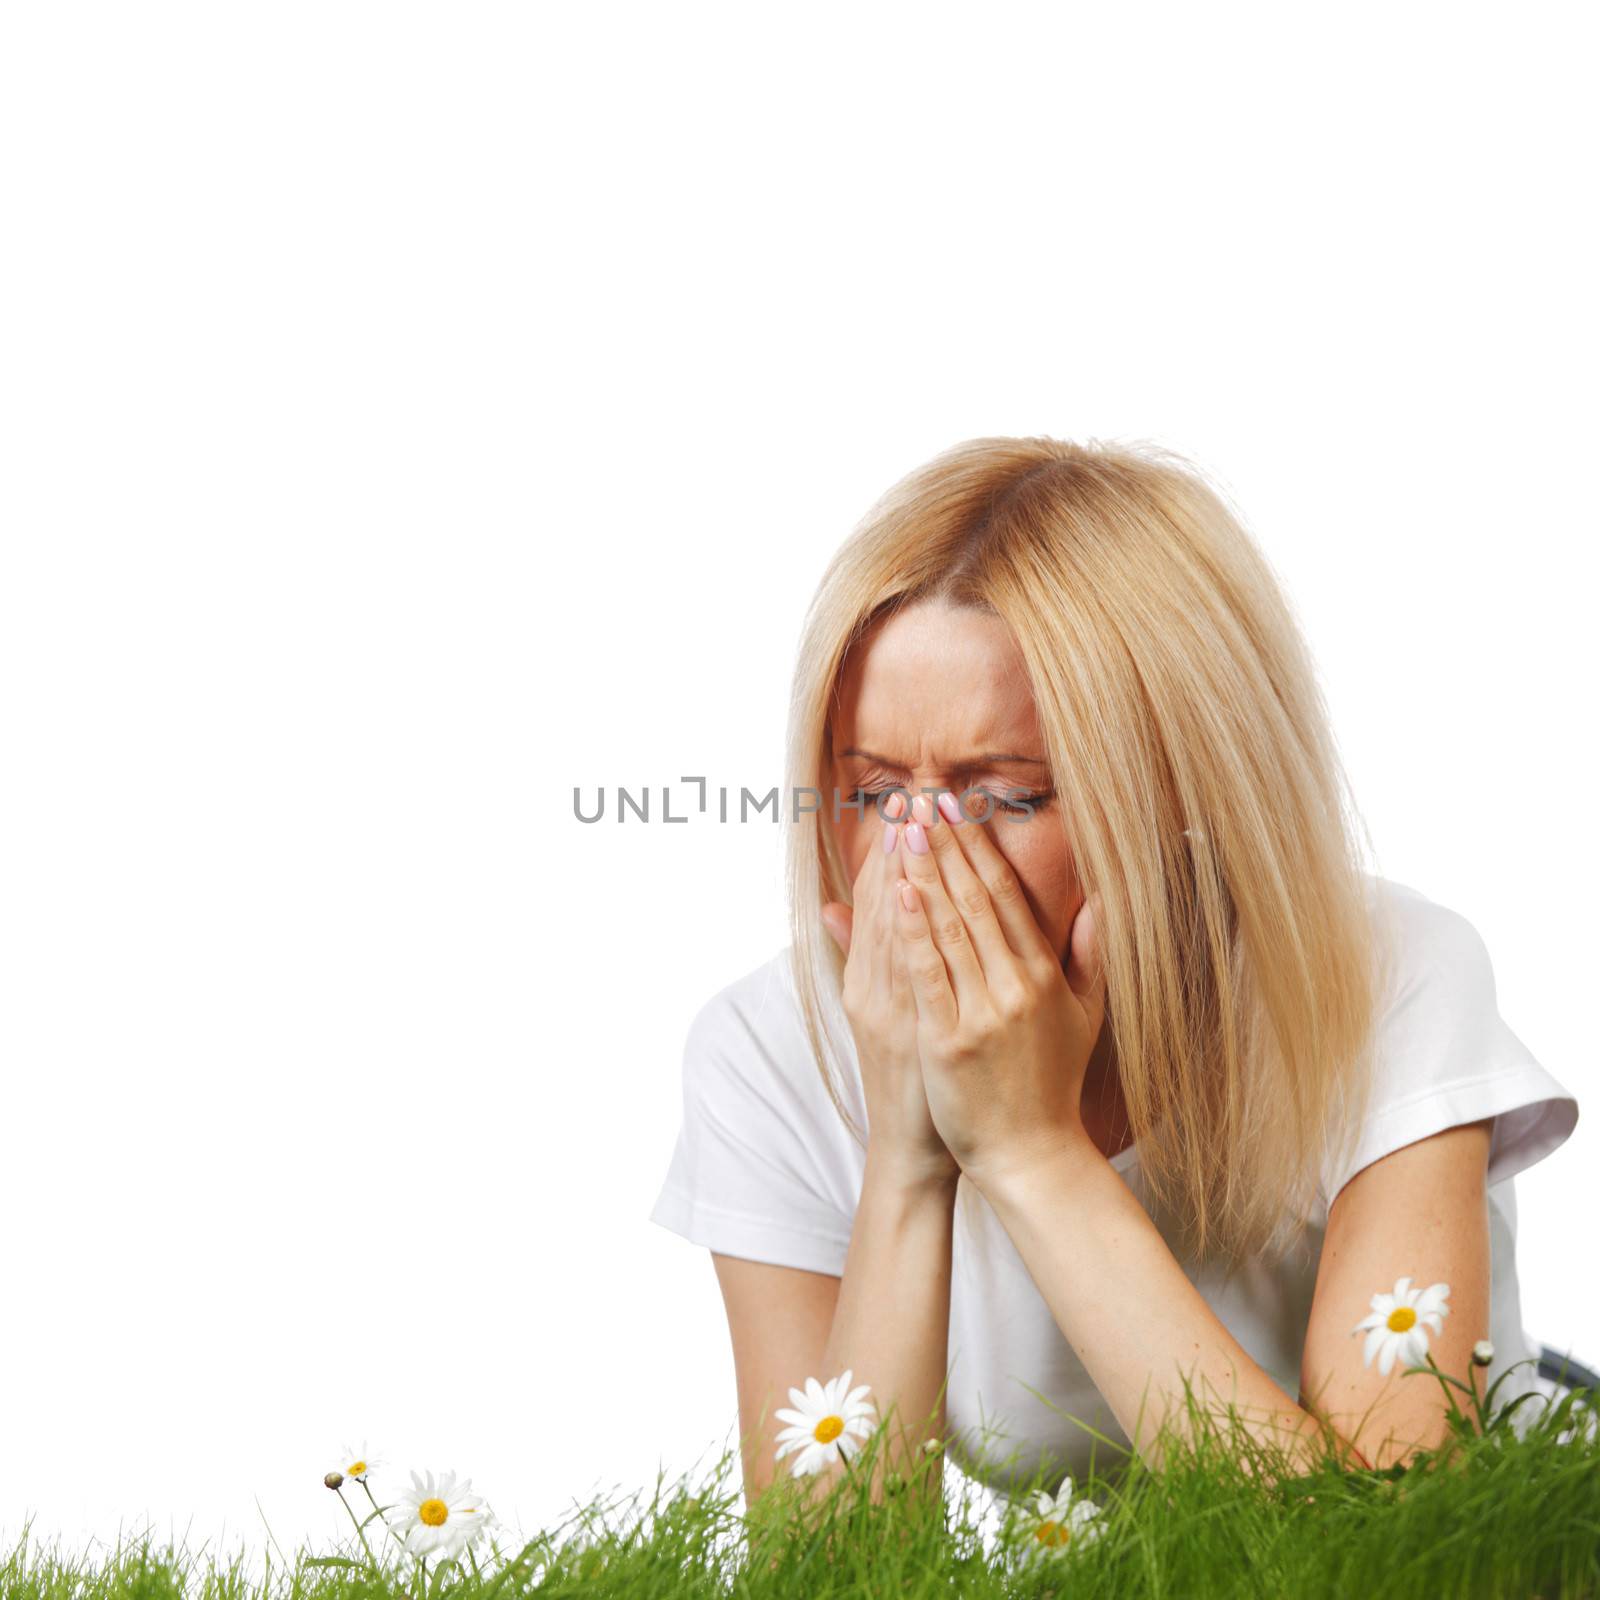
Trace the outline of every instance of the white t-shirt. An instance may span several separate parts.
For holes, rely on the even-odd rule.
[[[1515,1259],[1516,1205],[1513,1176],[1556,1150],[1576,1126],[1578,1101],[1532,1057],[1498,1013],[1491,963],[1483,940],[1467,919],[1406,886],[1369,874],[1366,885],[1398,918],[1396,977],[1381,1016],[1372,1100],[1354,1159],[1323,1175],[1319,1210],[1301,1245],[1274,1263],[1248,1261],[1224,1287],[1221,1268],[1181,1263],[1219,1319],[1290,1397],[1298,1396],[1301,1358],[1329,1203],[1349,1177],[1384,1154],[1451,1126],[1495,1116],[1487,1173],[1492,1262],[1490,1337],[1497,1353],[1486,1380],[1538,1351],[1524,1337]],[[712,996],[690,1025],[683,1060],[684,1121],[650,1220],[718,1253],[842,1276],[864,1174],[865,1151],[837,1115],[807,1042],[786,949]],[[980,1193],[962,1177],[953,1233],[947,1419],[957,1464],[1000,1490],[1025,1479],[1046,1456],[1046,1472],[1116,1471],[1120,1452],[1100,1446],[1075,1417],[1126,1448],[1126,1435],[1060,1331],[1000,1221]],[[839,1095],[860,1128],[869,1129],[860,1076],[847,1025],[834,1022],[845,1048]],[[1149,1212],[1135,1145],[1110,1161]],[[1523,1366],[1501,1387],[1496,1403],[1534,1385],[1532,1366]],[[1368,1308],[1351,1307],[1352,1327]]]

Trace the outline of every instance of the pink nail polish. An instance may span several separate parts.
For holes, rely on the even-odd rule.
[[[929,845],[924,825],[917,821],[913,821],[905,825],[905,840],[907,847],[912,853],[920,855],[928,853]]]
[[[883,807],[885,815],[890,818],[898,819],[905,810],[906,802],[904,794],[898,790],[890,794]]]
[[[964,820],[962,814],[959,801],[952,791],[943,791],[938,798],[938,806],[948,822],[955,826]]]
[[[917,794],[912,803],[912,816],[916,821],[925,825],[931,825],[936,815],[933,800],[925,794]]]
[[[885,854],[891,854],[895,849],[898,831],[897,826],[893,823],[885,823],[882,847]]]

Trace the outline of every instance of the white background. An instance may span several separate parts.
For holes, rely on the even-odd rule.
[[[1587,1109],[1569,1145],[1518,1182],[1529,1333],[1600,1360],[1600,1297],[1589,1274],[1600,1133],[1594,1014],[1595,389],[1593,14],[1586,8],[1179,6],[363,6],[13,6],[0,24],[4,498],[0,615],[0,1067],[4,1076],[3,1530],[78,1541],[148,1522],[191,1541],[332,1539],[343,1517],[319,1482],[346,1435],[372,1437],[399,1466],[456,1467],[529,1531],[601,1493],[714,1459],[735,1423],[731,1353],[708,1254],[646,1222],[676,1134],[682,1033],[701,1002],[785,942],[776,827],[578,825],[573,786],[780,783],[784,708],[800,617],[828,556],[887,483],[955,440],[997,432],[1160,441],[1193,457],[1238,500],[1303,619],[1385,873],[1468,915],[1489,943],[1506,1020]]]

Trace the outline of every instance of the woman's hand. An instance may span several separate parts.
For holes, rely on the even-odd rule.
[[[918,1051],[916,1007],[894,932],[894,888],[898,876],[892,853],[875,841],[853,884],[854,911],[834,901],[823,906],[823,923],[846,956],[842,1000],[857,1050],[869,1120],[869,1157],[911,1182],[957,1179],[961,1169],[936,1130],[929,1108]],[[884,843],[892,847],[900,830],[896,823],[885,823]],[[895,794],[885,806],[896,815],[905,808],[904,797]]]
[[[942,820],[928,795],[917,796],[896,857],[905,880],[896,890],[895,941],[910,979],[927,1100],[935,1126],[964,1171],[978,1185],[1086,1138],[1080,1112],[1083,1079],[1103,1021],[1105,990],[1092,911],[1086,903],[1073,923],[1067,969],[1038,926],[1020,881],[990,834],[990,822],[963,819],[953,794],[941,796]]]

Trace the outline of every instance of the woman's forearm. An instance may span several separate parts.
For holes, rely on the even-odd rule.
[[[865,1176],[822,1368],[827,1376],[851,1369],[853,1386],[866,1382],[879,1421],[893,1415],[872,1486],[874,1499],[882,1499],[882,1479],[887,1470],[904,1472],[930,1433],[942,1434],[945,1417],[943,1386],[946,1377],[956,1176],[933,1178],[904,1171],[869,1147]],[[833,1475],[845,1470],[841,1463],[826,1469]],[[940,1474],[927,1475],[936,1492]]]
[[[1231,1401],[1248,1431],[1311,1464],[1320,1455],[1319,1422],[1284,1391],[1235,1339],[1191,1281],[1149,1215],[1101,1152],[1086,1137],[1025,1169],[990,1178],[981,1187],[1020,1254],[1062,1332],[1126,1433],[1151,1465],[1159,1463],[1155,1434],[1163,1415],[1171,1414],[1175,1433],[1189,1436],[1180,1372],[1187,1376],[1201,1409],[1220,1414]]]

